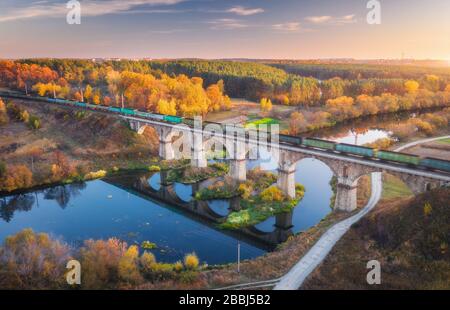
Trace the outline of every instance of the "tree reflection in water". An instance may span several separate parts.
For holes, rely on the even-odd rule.
[[[19,194],[0,198],[0,218],[9,223],[13,218],[15,211],[30,211],[36,203],[38,206],[38,194],[43,194],[44,199],[49,200],[55,200],[59,206],[63,209],[67,207],[71,199],[72,198],[80,195],[81,191],[86,188],[86,183],[76,183],[67,185],[58,186],[40,191],[37,191],[33,193]]]
[[[0,203],[0,216],[4,221],[9,222],[12,220],[13,216],[16,211],[30,211],[34,205],[35,199],[34,194],[21,194],[19,195],[1,198]]]

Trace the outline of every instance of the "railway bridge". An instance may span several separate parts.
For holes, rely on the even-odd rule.
[[[206,153],[213,148],[216,152],[219,143],[227,155],[227,159],[230,164],[230,176],[237,181],[246,181],[246,162],[249,158],[254,159],[262,153],[260,149],[265,149],[278,164],[278,187],[289,197],[295,197],[295,175],[297,163],[301,160],[307,158],[314,158],[326,164],[333,172],[337,179],[335,210],[352,211],[357,208],[357,182],[360,177],[375,172],[385,172],[400,178],[415,195],[450,183],[450,173],[428,170],[399,163],[382,161],[377,159],[324,150],[287,143],[278,143],[277,133],[264,135],[271,135],[271,139],[260,139],[259,133],[243,135],[235,134],[238,130],[232,130],[230,135],[227,127],[226,134],[220,126],[207,129],[202,126],[188,126],[184,124],[174,124],[128,116],[121,116],[129,122],[131,128],[141,134],[149,127],[153,127],[158,133],[160,142],[159,151],[160,157],[166,160],[185,158],[191,158],[191,164],[195,167],[207,167]],[[191,147],[187,148],[179,141],[184,140]]]

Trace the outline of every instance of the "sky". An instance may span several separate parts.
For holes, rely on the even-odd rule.
[[[381,0],[381,25],[369,25],[366,18],[369,11],[367,7],[368,0],[248,0],[244,1],[224,0],[81,0],[81,25],[68,25],[66,15],[71,10],[66,7],[68,1],[58,0],[0,0],[0,58],[53,57],[70,58],[241,58],[286,59],[352,58],[361,59],[394,59],[405,58],[450,60],[450,0]]]

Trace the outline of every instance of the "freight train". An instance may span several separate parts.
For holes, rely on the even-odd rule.
[[[397,152],[392,152],[384,150],[379,150],[367,147],[335,142],[312,138],[294,136],[279,134],[279,142],[284,144],[310,148],[352,156],[356,156],[379,161],[397,163],[422,169],[450,172],[450,161],[426,157],[422,158],[414,155]],[[192,126],[193,120],[189,118],[152,113],[145,112],[133,109],[99,105],[62,99],[55,99],[43,97],[36,97],[28,96],[15,92],[0,92],[0,96],[12,98],[41,101],[62,105],[107,112],[119,114],[127,116],[133,116],[165,122],[173,124],[179,124],[183,123]],[[212,122],[202,122],[205,125]]]

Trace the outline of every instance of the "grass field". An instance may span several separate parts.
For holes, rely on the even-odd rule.
[[[450,144],[450,138],[445,139],[439,140],[437,142],[441,144]]]
[[[247,122],[245,125],[246,128],[253,126],[257,127],[260,125],[268,125],[277,124],[281,123],[277,120],[272,118],[263,118],[261,119],[255,119]]]
[[[388,174],[384,174],[383,177],[383,193],[382,195],[383,199],[389,200],[407,197],[412,195],[412,193],[410,189],[399,179],[398,178]]]

